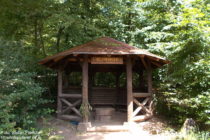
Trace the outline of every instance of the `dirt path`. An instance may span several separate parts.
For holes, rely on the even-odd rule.
[[[150,140],[170,140],[172,136],[167,133],[166,132],[167,127],[167,123],[157,118],[154,118],[148,121],[139,123],[135,125],[131,126],[130,131],[126,132],[91,132],[78,135],[77,136],[78,139],[81,140],[137,140],[141,139]]]
[[[131,127],[130,131],[126,132],[94,132],[80,133],[76,130],[76,126],[71,124],[70,123],[70,122],[60,120],[53,118],[44,124],[46,127],[50,127],[53,128],[53,132],[52,130],[51,135],[52,139],[55,136],[59,136],[63,137],[62,140],[137,140],[141,139],[150,140],[170,140],[172,136],[167,133],[166,132],[167,126],[166,122],[164,122],[158,118],[154,118],[148,121],[139,123],[140,124],[135,125],[135,127]]]
[[[153,135],[147,134],[143,132],[139,132],[138,134],[130,132],[113,132],[103,133],[99,132],[95,132],[93,133],[86,133],[82,135],[77,137],[80,140],[137,140],[141,139],[150,140],[169,140],[170,138],[170,136],[162,135]],[[69,140],[71,140],[70,138]]]

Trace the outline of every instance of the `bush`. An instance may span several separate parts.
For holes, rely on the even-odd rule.
[[[42,98],[42,94],[45,89],[39,84],[35,81],[35,77],[38,75],[34,72],[36,64],[32,56],[27,55],[26,48],[22,47],[20,43],[14,42],[1,42],[0,47],[0,86],[1,90],[0,91],[0,131],[10,131],[16,128],[29,129],[35,126],[37,118],[41,117],[51,112],[51,110],[42,106],[50,101]]]

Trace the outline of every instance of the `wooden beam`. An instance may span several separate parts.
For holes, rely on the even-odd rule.
[[[139,98],[143,97],[147,97],[151,96],[151,93],[133,93],[133,97],[139,97]]]
[[[62,59],[59,59],[60,60],[54,61],[54,59],[52,60],[52,63],[50,65],[51,68],[59,67],[58,69],[61,69],[63,66],[62,65],[63,65],[63,61],[66,61],[67,60],[68,61],[67,59],[68,59],[69,56],[68,55],[67,56],[63,56]],[[62,66],[62,67],[61,66]],[[61,68],[60,68],[61,67]]]
[[[145,114],[147,115],[141,115],[133,117],[133,121],[138,121],[138,122],[147,120],[151,118],[153,116],[149,114]]]
[[[88,56],[86,55],[85,54],[84,59],[82,66],[82,98],[83,96],[82,100],[82,104],[84,105],[84,112],[89,112],[87,105],[88,105]],[[83,118],[83,122],[86,122],[87,124],[88,120],[88,114],[84,114]]]
[[[60,66],[59,66],[61,70],[64,70],[69,63],[69,61],[68,60],[64,60],[64,63]]]
[[[120,83],[119,82],[120,78],[120,74],[121,73],[117,72],[115,74],[116,79],[115,83],[116,87],[115,99],[115,103],[118,103],[119,99],[119,87],[120,89],[119,85]]]
[[[78,100],[71,105],[73,106],[68,106],[66,109],[62,110],[62,114],[63,114],[69,110],[73,107],[75,107],[81,103],[81,99]]]
[[[61,115],[60,119],[61,118],[67,120],[71,120],[80,121],[81,119],[82,118],[75,115]]]
[[[163,66],[161,64],[157,62],[152,61],[150,62],[158,67],[159,67]]]
[[[72,104],[68,101],[65,99],[61,99],[61,101],[68,105],[70,108],[71,106],[71,108],[77,115],[81,117],[82,116],[79,110],[77,110],[74,106],[73,108],[73,104]]]
[[[140,56],[141,61],[143,64],[146,70],[147,68],[148,70],[148,67],[144,59],[144,56]]]
[[[138,106],[140,107],[137,107],[135,111],[133,113],[133,117],[135,117],[143,107],[142,106]],[[149,98],[146,98],[142,103],[143,106],[146,105],[146,104],[149,100]]]
[[[80,94],[63,94],[59,95],[61,98],[82,98],[82,95]]]
[[[76,57],[78,63],[82,68],[83,63],[81,62],[84,61],[84,60],[77,57],[77,59]]]
[[[150,56],[147,55],[146,57],[150,59],[151,61],[151,59],[156,61],[160,61],[162,59]]]
[[[142,89],[144,88],[144,81],[143,70],[141,68],[140,72],[138,69],[139,79],[138,78],[139,81],[139,88]]]
[[[56,63],[57,62],[64,58],[66,56],[60,56],[53,59]]]
[[[92,95],[93,91],[92,88],[94,85],[94,74],[92,70],[92,65],[89,66],[89,70],[88,74],[89,72],[88,84],[89,90],[88,88],[89,94],[88,92],[89,96],[88,98],[91,100],[92,100],[93,94]],[[90,100],[90,102],[91,102],[91,101]]]
[[[52,60],[46,64],[45,65],[49,67],[52,67],[54,64],[55,66],[55,64],[54,60]]]
[[[58,80],[58,88],[57,103],[57,117],[59,118],[61,114],[62,110],[62,104],[60,98],[61,93],[62,95],[62,71],[60,70],[59,69],[57,74]]]
[[[68,61],[73,62],[77,62],[77,59],[75,58],[69,58]]]
[[[148,92],[152,94],[152,72],[151,63],[152,62],[148,61],[148,65],[147,74],[147,78],[148,88]]]
[[[67,88],[69,84],[68,76],[70,76],[66,74],[68,73],[64,72],[63,75],[64,73],[63,80],[63,88]]]
[[[149,109],[145,108],[147,107],[138,101],[139,100],[134,99],[134,103],[136,103],[139,107],[143,107],[142,108],[145,112],[150,113]],[[147,103],[146,101],[145,105]]]
[[[130,122],[132,121],[133,105],[132,85],[132,66],[131,59],[128,55],[126,63],[127,82],[127,121]]]

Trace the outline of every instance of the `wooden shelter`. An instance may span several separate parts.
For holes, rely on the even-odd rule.
[[[145,50],[139,49],[119,41],[107,37],[103,37],[79,46],[70,49],[52,56],[46,58],[40,61],[39,63],[47,67],[54,69],[58,71],[58,85],[57,108],[57,117],[65,119],[76,120],[83,119],[83,122],[88,122],[89,120],[88,116],[89,108],[88,109],[89,103],[91,106],[98,105],[126,105],[127,111],[127,122],[135,121],[139,121],[144,120],[152,116],[152,70],[160,67],[164,65],[169,63],[169,61],[163,58],[153,54]],[[95,72],[110,72],[114,74],[116,78],[116,88],[98,88],[92,87]],[[82,72],[82,88],[77,88],[69,87],[66,78],[71,72]],[[133,89],[132,78],[132,72],[139,74],[140,86],[139,90]],[[119,78],[122,73],[126,74],[127,85],[125,89],[119,89]],[[143,83],[142,77],[146,74],[147,80],[145,88],[142,88],[141,83]],[[78,109],[82,107],[82,112]]]

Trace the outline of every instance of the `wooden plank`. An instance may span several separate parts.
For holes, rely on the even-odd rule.
[[[127,81],[127,116],[128,122],[131,122],[132,120],[133,106],[133,102],[132,87],[132,67],[131,58],[129,57],[127,57],[126,65]]]
[[[141,110],[142,108],[142,106],[140,106],[135,109],[137,110],[134,110],[133,115],[134,118]]]
[[[142,107],[143,110],[148,113],[152,113],[144,106],[146,105],[144,105],[138,101],[139,100],[134,99],[134,104],[135,102],[138,106]],[[146,103],[145,102],[145,104],[146,104]]]
[[[55,66],[55,64],[54,60],[49,61],[51,62],[47,62],[49,63],[45,66],[52,67],[54,64]]]
[[[61,56],[57,57],[53,59],[55,63],[56,62],[57,62],[64,58],[66,56]]]
[[[75,107],[81,103],[81,99],[78,100],[71,105],[73,106],[68,106],[67,108],[62,110],[62,112],[63,114],[68,111],[73,107]]]
[[[53,61],[52,65],[49,66],[52,68],[54,68],[62,70],[64,66],[63,67],[64,63],[65,62],[69,60],[67,60],[69,56],[63,56],[62,59],[60,59],[56,61],[55,62],[53,58],[53,60],[52,63]]]
[[[65,59],[64,64],[63,63],[60,67],[60,69],[64,70],[69,63],[70,62],[66,60]]]
[[[152,61],[150,62],[158,67],[159,67],[163,66],[159,63]]]
[[[138,98],[144,97],[148,97],[152,95],[151,93],[133,93],[133,97],[140,97]]]
[[[119,80],[120,76],[120,73],[118,72],[117,71],[115,76],[116,76],[115,86],[116,85],[115,99],[115,105],[117,103],[120,95],[119,94],[119,82],[120,78]]]
[[[153,60],[158,61],[163,60],[156,57],[149,56],[147,55],[146,57]],[[163,61],[165,61],[164,59]]]
[[[62,110],[62,104],[60,98],[61,93],[62,95],[62,71],[60,70],[59,69],[57,74],[58,80],[58,88],[57,103],[57,117],[59,118],[61,114]]]
[[[123,64],[123,58],[121,57],[106,57],[102,56],[104,57],[98,56],[94,56],[96,57],[91,57],[91,64]]]
[[[70,108],[71,106],[71,108],[75,113],[81,117],[81,114],[79,110],[77,110],[74,106],[73,108],[73,104],[72,104],[68,101],[65,99],[61,99],[61,101],[68,105]]]
[[[82,98],[82,94],[63,94],[59,95],[59,97],[64,98]]]
[[[68,61],[73,62],[77,62],[77,59],[75,58],[69,58]]]
[[[139,82],[139,88],[142,89],[144,88],[144,81],[143,70],[142,69],[137,71],[139,71],[139,80],[138,78]]]
[[[147,68],[148,70],[148,67],[144,59],[144,56],[140,56],[141,61],[143,64],[146,70]]]
[[[87,128],[87,132],[122,132],[129,131],[129,127],[128,126],[118,125],[104,125],[106,126],[102,125],[104,126],[99,126],[89,127]]]
[[[61,115],[60,117],[61,119],[70,120],[80,121],[81,119],[82,118],[75,115]]]
[[[147,78],[148,88],[148,92],[152,94],[152,74],[151,63],[152,62],[148,61],[148,65],[147,74]]]
[[[153,116],[149,114],[145,114],[147,115],[141,115],[133,117],[133,121],[139,121],[137,122],[145,121],[151,118]]]
[[[82,68],[82,98],[83,96],[82,100],[82,104],[84,105],[87,105],[88,103],[88,56],[86,55],[85,54],[83,63]],[[88,121],[88,114],[85,114],[83,117],[83,122],[87,123]],[[89,112],[88,107],[84,107],[84,112],[88,112],[88,110]]]
[[[139,112],[142,108],[142,106],[137,107],[136,109],[133,113],[133,117],[135,117]],[[147,101],[148,103],[149,98],[146,98],[142,103],[143,106],[146,105]]]

